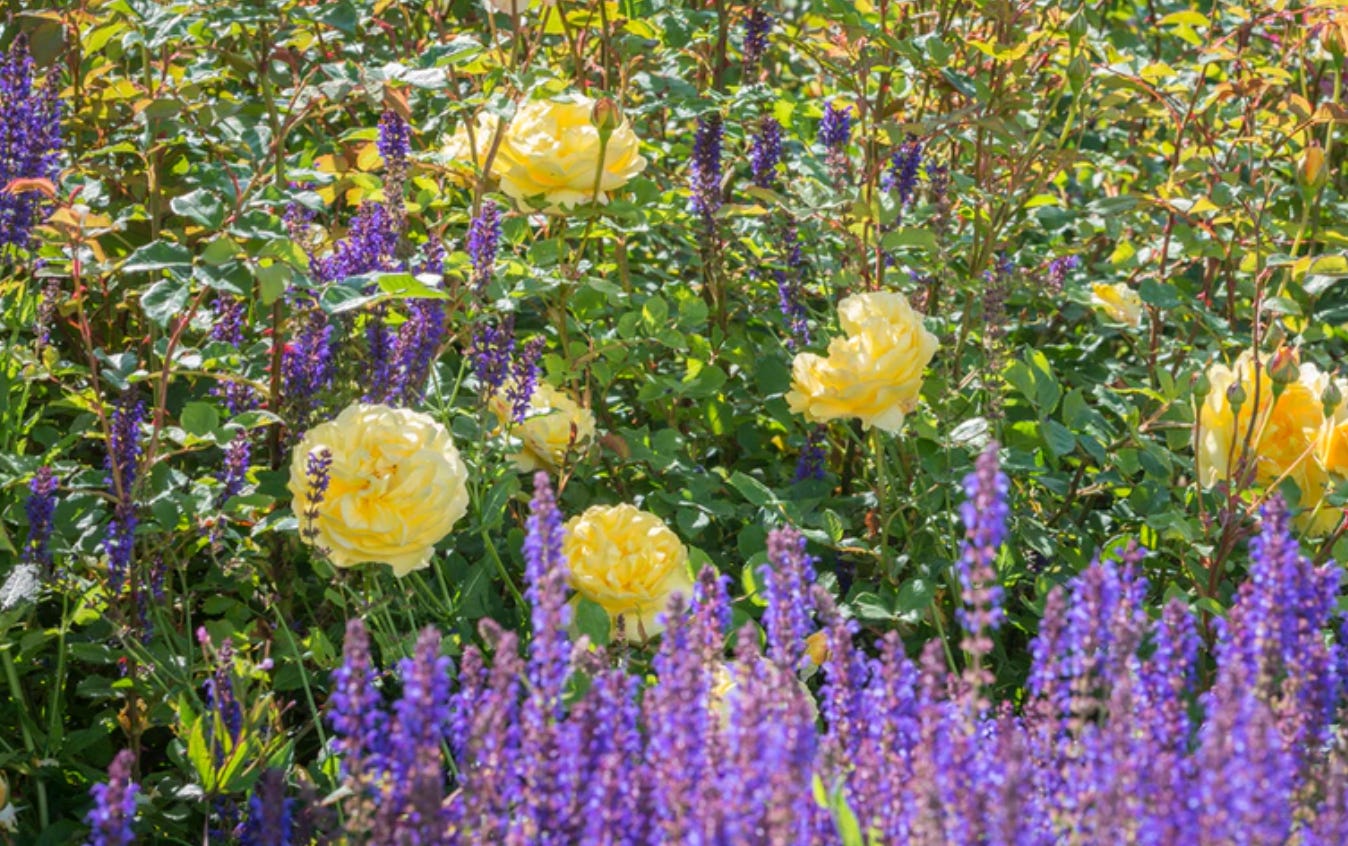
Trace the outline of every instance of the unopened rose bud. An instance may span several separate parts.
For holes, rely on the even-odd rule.
[[[1274,354],[1268,366],[1269,375],[1275,386],[1285,386],[1298,380],[1300,373],[1300,367],[1297,354],[1294,348],[1285,346],[1279,348]]]
[[[1317,192],[1326,183],[1328,174],[1324,152],[1316,143],[1306,148],[1302,155],[1298,168],[1297,175],[1298,182],[1302,189],[1309,193]]]
[[[1247,398],[1247,394],[1243,386],[1240,382],[1234,382],[1227,390],[1227,400],[1234,413],[1238,413],[1240,409],[1245,403]]]
[[[1206,372],[1203,372],[1198,375],[1193,384],[1193,393],[1196,403],[1201,405],[1205,401],[1211,390],[1211,382]]]
[[[1331,379],[1321,395],[1321,399],[1326,417],[1333,417],[1337,411],[1343,399],[1343,395],[1337,379]]]
[[[597,128],[601,135],[608,136],[622,124],[622,113],[615,101],[608,97],[602,97],[596,100],[592,108],[591,119],[592,124]]]

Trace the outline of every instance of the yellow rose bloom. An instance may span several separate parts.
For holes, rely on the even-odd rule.
[[[467,121],[461,121],[458,127],[441,149],[441,154],[448,160],[451,179],[460,186],[467,186],[474,182],[486,163],[486,159],[499,125],[499,118],[494,114],[483,112],[478,114],[475,120],[471,140],[469,135]],[[500,146],[492,163],[492,175],[499,175],[500,163]]]
[[[1236,469],[1247,433],[1255,483],[1265,487],[1285,477],[1292,479],[1300,492],[1303,511],[1297,524],[1316,535],[1332,529],[1339,517],[1336,509],[1316,508],[1336,483],[1333,475],[1348,471],[1348,445],[1338,440],[1338,425],[1333,417],[1326,417],[1321,397],[1331,378],[1311,363],[1299,364],[1296,380],[1286,383],[1275,401],[1267,357],[1262,358],[1256,397],[1254,357],[1246,350],[1231,367],[1216,363],[1207,372],[1211,390],[1198,410],[1196,454],[1199,481],[1208,488],[1228,478]],[[1237,414],[1230,402],[1229,389],[1239,382],[1246,397]]]
[[[576,97],[568,101],[534,100],[523,105],[510,123],[498,153],[500,182],[503,191],[524,206],[531,197],[542,195],[546,202],[544,210],[554,212],[589,202],[594,195],[596,172],[600,172],[597,201],[606,203],[608,193],[621,187],[645,168],[646,161],[638,152],[638,139],[625,120],[612,131],[600,164],[600,134],[590,119],[595,100],[587,97]]]
[[[289,485],[305,541],[321,547],[335,566],[348,567],[367,562],[387,563],[398,577],[428,566],[433,548],[466,513],[469,499],[466,484],[467,471],[447,429],[427,415],[406,409],[357,403],[345,408],[335,419],[311,428],[294,450]],[[312,499],[307,471],[310,455],[325,453],[331,457],[328,486],[317,501]],[[307,525],[309,511],[315,512],[312,526]]]
[[[567,522],[563,549],[569,568],[569,582],[578,594],[602,606],[615,623],[622,616],[625,637],[636,640],[658,634],[664,627],[656,618],[665,611],[671,598],[677,593],[691,597],[693,584],[688,568],[688,553],[681,541],[659,517],[628,504],[614,506],[593,506]]]
[[[564,464],[569,452],[583,450],[595,434],[595,420],[590,410],[580,405],[569,395],[545,383],[539,383],[532,394],[525,420],[512,428],[510,433],[522,441],[522,450],[510,457],[520,472],[529,472],[541,469],[556,470]],[[510,419],[511,410],[505,389],[494,392],[490,404],[492,411],[502,423]]]
[[[1091,304],[1113,321],[1131,326],[1135,328],[1140,325],[1144,306],[1139,294],[1124,283],[1113,284],[1095,283],[1092,288]]]
[[[793,384],[786,398],[792,412],[803,414],[807,420],[819,423],[850,417],[860,418],[865,428],[875,427],[892,434],[901,428],[906,415],[917,406],[924,371],[938,347],[937,339],[923,326],[921,314],[912,309],[904,295],[895,291],[851,295],[838,304],[839,320],[846,337],[831,340],[826,358],[812,353],[798,353],[793,363]]]

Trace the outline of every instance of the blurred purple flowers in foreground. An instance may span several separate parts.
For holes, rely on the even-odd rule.
[[[798,532],[784,527],[769,534],[769,563],[759,571],[767,649],[751,621],[731,638],[731,606],[725,579],[706,567],[691,597],[675,596],[648,680],[627,671],[627,656],[572,641],[560,513],[546,475],[539,473],[524,545],[533,636],[524,656],[515,635],[486,620],[481,632],[493,658],[470,644],[459,662],[457,690],[437,632],[427,628],[398,669],[400,696],[389,706],[378,687],[369,637],[361,621],[352,619],[327,709],[342,773],[347,842],[443,844],[841,843],[998,844],[1106,843],[1257,843],[1340,844],[1348,841],[1348,752],[1343,741],[1344,646],[1326,638],[1339,581],[1337,568],[1316,566],[1299,551],[1280,500],[1265,504],[1247,580],[1218,631],[1215,669],[1201,680],[1197,621],[1178,598],[1151,620],[1135,547],[1116,563],[1099,561],[1049,594],[1024,700],[997,703],[978,661],[989,656],[1002,614],[995,559],[1006,535],[1008,485],[992,445],[966,480],[966,537],[957,570],[964,602],[963,670],[932,640],[915,662],[894,631],[866,651],[828,594],[813,582],[813,563]],[[98,830],[117,827],[125,766],[99,797]],[[819,707],[797,672],[821,660]],[[249,811],[275,830],[287,817],[255,801]],[[805,646],[819,627],[828,639],[826,655]]]

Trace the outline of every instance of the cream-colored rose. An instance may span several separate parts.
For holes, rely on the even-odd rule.
[[[1321,397],[1331,378],[1309,362],[1298,365],[1297,379],[1286,384],[1275,401],[1267,357],[1263,357],[1256,392],[1254,357],[1246,350],[1231,367],[1216,363],[1206,372],[1211,388],[1198,412],[1196,455],[1200,482],[1209,487],[1229,478],[1239,463],[1247,434],[1255,484],[1265,487],[1290,477],[1300,492],[1303,511],[1297,524],[1315,535],[1332,529],[1338,519],[1337,509],[1317,508],[1343,472],[1348,470],[1348,444],[1338,440],[1339,426],[1335,418],[1346,413],[1341,403],[1338,413],[1327,418]],[[1246,396],[1237,414],[1230,401],[1230,388],[1238,382]]]
[[[556,470],[564,465],[570,452],[583,452],[595,434],[595,420],[590,410],[577,403],[571,396],[544,383],[539,383],[530,398],[530,406],[522,423],[515,424],[509,432],[523,443],[521,451],[510,456],[520,472],[529,472],[539,469]],[[504,422],[510,418],[511,410],[506,390],[500,390],[493,394],[490,405],[498,420]]]
[[[568,564],[570,584],[579,594],[604,608],[616,625],[617,618],[622,617],[625,636],[633,641],[660,633],[664,627],[657,619],[666,609],[671,598],[676,592],[690,598],[692,589],[687,550],[672,530],[657,516],[628,504],[614,506],[593,506],[567,522],[563,550]]]
[[[294,450],[289,485],[304,539],[322,548],[336,567],[349,567],[366,562],[387,563],[398,576],[428,566],[433,548],[468,510],[467,472],[448,430],[427,415],[406,409],[357,403],[345,408],[336,419],[311,428]],[[309,458],[326,452],[331,458],[327,487],[317,500],[310,498]],[[316,513],[310,527],[309,511]]]
[[[596,173],[600,172],[597,201],[606,203],[608,193],[618,189],[645,168],[646,161],[639,153],[639,141],[626,120],[613,129],[604,152],[602,168],[600,162],[601,138],[590,118],[595,100],[579,96],[567,101],[535,100],[522,105],[509,125],[498,154],[500,182],[503,191],[523,205],[540,194],[544,199],[543,211],[555,212],[591,201],[596,187]]]
[[[1135,327],[1140,326],[1144,306],[1139,294],[1124,283],[1113,284],[1095,283],[1092,288],[1091,304],[1113,321]]]
[[[923,326],[922,315],[912,309],[905,297],[895,291],[851,295],[838,304],[839,320],[846,337],[831,340],[826,358],[810,353],[798,354],[793,363],[793,387],[786,397],[791,410],[816,423],[843,418],[858,417],[865,428],[875,427],[892,434],[900,430],[906,415],[917,406],[924,371],[938,347],[937,339]]]
[[[441,148],[441,153],[447,162],[452,180],[463,187],[472,184],[485,165],[486,160],[499,126],[499,118],[495,115],[485,111],[478,114],[473,123],[473,131],[470,139],[467,121],[461,121],[455,131]],[[498,175],[500,168],[500,151],[498,146],[497,156],[493,158],[491,175]]]

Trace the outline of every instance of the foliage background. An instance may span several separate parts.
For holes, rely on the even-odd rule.
[[[26,33],[41,70],[60,79],[66,147],[57,193],[35,252],[9,251],[0,281],[0,576],[15,569],[29,523],[23,508],[30,476],[45,463],[61,477],[54,546],[59,572],[22,597],[8,589],[0,622],[0,765],[22,810],[16,842],[69,843],[115,749],[130,745],[155,806],[146,826],[166,842],[187,842],[203,827],[201,798],[241,797],[269,757],[324,795],[335,786],[319,716],[345,618],[364,615],[387,665],[411,652],[417,628],[433,622],[457,654],[483,617],[526,627],[503,573],[519,580],[523,490],[470,373],[472,332],[508,312],[520,337],[545,337],[545,378],[585,397],[602,433],[593,452],[560,475],[562,509],[570,515],[595,502],[633,501],[665,518],[694,553],[740,581],[737,620],[757,616],[753,580],[769,527],[787,522],[805,531],[829,587],[870,632],[899,628],[912,645],[952,630],[960,481],[987,440],[996,439],[1012,484],[1012,534],[999,562],[1012,622],[999,641],[998,685],[1015,694],[1047,589],[1135,539],[1152,551],[1146,565],[1156,598],[1182,596],[1210,619],[1229,605],[1257,491],[1201,491],[1192,478],[1192,384],[1210,363],[1286,341],[1327,370],[1344,356],[1348,229],[1336,128],[1343,121],[1344,15],[1329,4],[831,2],[764,4],[777,20],[762,60],[743,61],[744,2],[566,1],[515,24],[473,2],[113,2],[9,7],[0,47]],[[423,408],[451,427],[472,468],[473,506],[426,571],[399,580],[376,568],[335,572],[298,542],[288,502],[286,408],[268,368],[298,327],[293,293],[311,290],[346,333],[331,412],[360,394],[370,282],[393,308],[427,290],[406,273],[315,285],[306,249],[325,253],[363,200],[382,198],[387,179],[372,143],[385,109],[410,120],[416,163],[407,184],[405,250],[444,239],[453,334],[437,361]],[[471,296],[465,231],[482,202],[506,202],[485,179],[462,187],[439,150],[455,127],[481,110],[507,117],[522,99],[577,89],[614,96],[642,141],[648,168],[607,206],[556,218],[507,211],[503,254],[485,298]],[[797,461],[814,428],[787,411],[792,332],[778,305],[777,271],[798,274],[814,351],[837,331],[833,307],[847,293],[880,287],[905,291],[941,340],[917,410],[898,437],[874,437],[845,422],[827,427],[824,478],[797,480]],[[103,468],[107,415],[126,390],[148,402],[132,593],[110,594],[100,548],[111,512]],[[251,753],[227,773],[200,753],[202,683],[213,667],[194,632],[235,643]],[[723,201],[711,228],[689,209],[688,168],[697,120],[724,116]],[[905,208],[884,185],[889,158],[911,135],[951,181],[944,201],[924,170],[915,201]],[[751,185],[747,152],[765,115],[782,122],[785,166],[774,189]],[[815,135],[827,101],[854,107],[846,176],[833,175]],[[1146,304],[1140,328],[1114,323],[1091,310],[1090,285],[1125,282]],[[243,494],[218,503],[223,448],[243,431],[255,457]],[[222,294],[247,301],[246,344],[236,349],[207,339]],[[214,390],[230,378],[254,384],[266,408],[231,417]],[[1296,172],[1310,144],[1327,154],[1328,181],[1310,187]],[[1319,560],[1348,560],[1342,530],[1307,542]],[[288,205],[314,214],[299,240],[284,221]],[[803,263],[792,264],[782,225],[797,224]],[[606,621],[582,610],[581,630],[603,641]],[[1080,263],[1056,283],[1049,263],[1071,256]],[[162,573],[163,597],[143,595]]]

